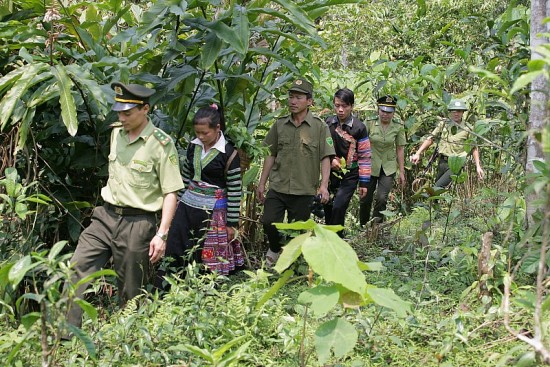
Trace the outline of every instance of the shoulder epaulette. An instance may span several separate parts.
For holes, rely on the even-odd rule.
[[[163,131],[159,129],[154,129],[153,134],[156,139],[164,146],[168,144],[171,140],[170,136]]]
[[[323,121],[319,116],[315,115],[312,114],[313,118],[318,120],[323,123]]]
[[[122,127],[122,123],[120,122],[115,122],[109,125],[112,128],[118,128]]]

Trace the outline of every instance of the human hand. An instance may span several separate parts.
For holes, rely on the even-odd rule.
[[[322,204],[326,204],[329,200],[330,195],[329,194],[327,187],[323,186],[321,186],[317,192],[318,195],[321,195],[321,202]]]
[[[399,183],[401,186],[405,186],[406,182],[406,180],[404,172],[401,172],[399,175]]]
[[[482,168],[478,166],[476,170],[478,175],[478,178],[481,180],[483,180],[485,176],[485,174]]]
[[[227,240],[228,242],[232,241],[235,237],[236,231],[233,227],[228,227],[230,226],[226,227],[227,235]]]
[[[149,255],[149,256],[151,263],[155,263],[157,262],[164,256],[166,248],[166,241],[165,241],[158,236],[156,234],[150,242]]]
[[[416,165],[420,160],[420,155],[417,153],[414,154],[410,156],[410,161],[414,164]]]
[[[368,190],[366,187],[359,187],[358,192],[359,190],[359,196],[361,199],[365,197],[366,197]]]
[[[265,201],[265,185],[259,184],[256,190],[256,198],[259,202],[264,203]]]
[[[341,162],[340,158],[336,157],[334,157],[331,161],[331,169],[336,171],[340,171],[341,169]]]

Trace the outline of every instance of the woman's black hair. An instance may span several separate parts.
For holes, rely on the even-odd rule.
[[[354,92],[347,88],[343,88],[338,90],[337,90],[335,94],[334,93],[334,98],[338,98],[342,100],[345,103],[349,105],[354,105]]]
[[[202,107],[197,111],[193,119],[193,125],[198,124],[199,120],[204,119],[210,119],[208,124],[210,128],[215,128],[219,125],[221,130],[224,131],[225,129],[225,121],[223,111],[218,105],[214,104],[208,106]]]

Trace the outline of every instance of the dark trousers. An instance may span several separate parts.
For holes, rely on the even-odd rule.
[[[165,261],[160,265],[153,283],[155,289],[168,291],[168,287],[164,280],[165,275],[173,274],[183,270],[191,260],[198,263],[202,262],[200,249],[201,249],[212,213],[208,211],[191,207],[179,201],[177,208],[169,230],[165,255]],[[199,246],[198,250],[193,252],[194,246]]]
[[[381,168],[379,177],[371,176],[368,189],[367,194],[360,202],[360,224],[364,225],[369,221],[370,217],[371,208],[374,200],[373,218],[379,218],[380,222],[383,218],[381,212],[386,210],[388,196],[393,187],[395,173],[391,175],[387,176]],[[376,196],[374,195],[376,191]]]
[[[94,208],[91,224],[82,233],[79,239],[77,247],[71,260],[75,272],[72,278],[73,284],[91,274],[102,269],[112,256],[114,267],[118,277],[118,288],[121,306],[140,293],[147,280],[150,262],[148,253],[151,240],[156,232],[156,214],[135,215],[121,216],[101,206]],[[72,301],[67,316],[68,322],[76,326],[81,327],[83,311],[76,303]],[[82,299],[84,293],[89,283],[80,286],[76,291],[75,296]]]
[[[437,175],[435,185],[437,187],[446,188],[450,185],[452,181],[451,177],[452,173],[448,165],[448,157],[444,156],[440,156],[438,164]]]
[[[358,169],[356,168],[346,172],[345,176],[342,172],[337,173],[344,177],[339,177],[332,173],[330,179],[329,192],[334,195],[333,200],[324,206],[325,214],[325,223],[331,225],[345,225],[345,218],[347,209],[355,191],[356,191],[359,180],[359,176]],[[343,230],[338,233],[343,236]]]
[[[313,195],[295,195],[279,193],[273,190],[269,190],[264,203],[264,211],[262,219],[263,229],[268,239],[270,249],[274,252],[278,252],[282,249],[281,239],[281,235],[273,223],[283,223],[286,212],[288,222],[299,221],[307,221],[311,215],[310,206],[313,200]]]

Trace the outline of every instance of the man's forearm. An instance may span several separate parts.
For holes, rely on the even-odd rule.
[[[321,186],[327,188],[329,180],[331,168],[330,158],[331,157],[327,156],[321,160]]]
[[[263,166],[259,182],[259,185],[265,186],[267,182],[270,172],[273,166],[275,161],[275,157],[270,155],[266,157],[265,157]]]
[[[174,192],[165,195],[163,201],[161,222],[159,226],[158,231],[167,234],[174,216],[177,204],[177,194]]]

